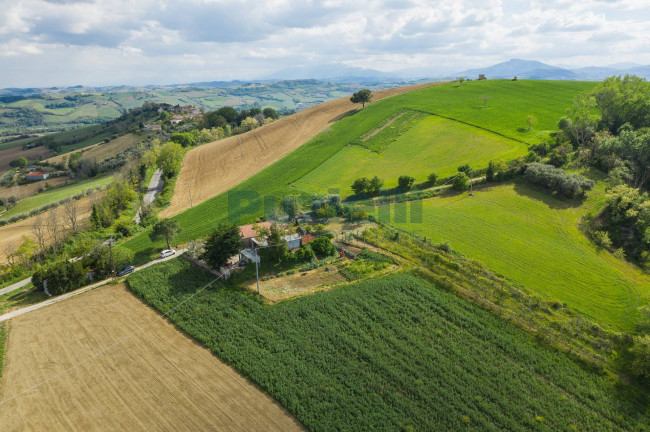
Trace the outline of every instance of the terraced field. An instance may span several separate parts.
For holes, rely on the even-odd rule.
[[[596,248],[577,227],[583,214],[595,205],[603,196],[595,196],[582,206],[518,184],[510,184],[480,190],[472,196],[465,194],[450,197],[425,200],[422,204],[422,221],[415,223],[394,223],[398,226],[428,237],[434,241],[449,241],[453,249],[482,262],[495,271],[516,282],[545,295],[550,299],[564,302],[601,322],[626,330],[631,330],[637,318],[637,308],[650,300],[650,277],[626,262],[614,258],[610,253]]]

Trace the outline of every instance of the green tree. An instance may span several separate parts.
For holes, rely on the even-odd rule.
[[[322,257],[331,255],[334,253],[335,249],[331,242],[329,238],[325,236],[321,236],[317,238],[317,239],[310,243],[312,249],[318,256]]]
[[[171,138],[173,142],[179,143],[183,147],[187,147],[196,145],[196,140],[195,136],[191,133],[187,132],[180,133],[174,133]]]
[[[284,196],[281,202],[281,208],[284,213],[289,216],[290,220],[294,220],[296,216],[300,211],[300,205],[298,199],[298,197],[294,195]]]
[[[635,339],[634,343],[630,351],[633,357],[631,368],[632,372],[637,376],[649,382],[650,382],[650,335],[645,335]]]
[[[369,178],[363,177],[362,178],[356,179],[351,187],[355,194],[360,195],[366,194],[369,188],[370,182]]]
[[[265,118],[272,118],[273,120],[277,120],[279,117],[279,115],[276,110],[270,107],[266,107],[268,108],[264,108],[262,112]]]
[[[156,161],[157,164],[161,169],[166,177],[171,178],[177,173],[180,168],[184,152],[182,146],[179,144],[171,141],[166,143],[157,150]]]
[[[253,118],[251,117],[246,117],[243,121],[242,119],[241,125],[240,125],[243,131],[249,131],[258,127],[259,126],[259,122]]]
[[[267,239],[269,246],[267,250],[267,254],[270,258],[275,260],[280,261],[284,258],[288,250],[287,242],[283,238],[283,233],[281,228],[276,224],[272,224],[270,228],[269,233]]]
[[[537,120],[535,116],[531,114],[528,114],[526,117],[526,122],[528,125],[528,130],[530,131],[532,128],[537,122]]]
[[[9,164],[11,167],[20,168],[24,167],[28,165],[28,160],[24,157],[23,156],[11,161]]]
[[[384,183],[383,181],[376,176],[375,176],[370,180],[368,188],[368,193],[372,195],[377,195],[379,192]]]
[[[427,178],[428,182],[431,186],[435,185],[438,178],[438,175],[435,173],[430,173]]]
[[[495,181],[496,174],[495,165],[493,161],[490,161],[486,172],[486,180],[487,182],[491,182]]]
[[[459,174],[455,176],[454,180],[453,181],[453,188],[457,190],[465,190],[469,188],[469,186],[470,178],[463,172],[459,172]]]
[[[161,237],[164,237],[166,240],[168,250],[171,248],[170,241],[175,235],[181,231],[181,228],[177,221],[172,219],[161,219],[153,225],[152,231],[149,235],[152,241],[155,241]]]
[[[398,178],[398,187],[401,189],[409,190],[412,186],[414,182],[415,178],[407,175],[403,175]]]
[[[483,101],[484,104],[483,107],[487,107],[487,103],[491,98],[491,96],[487,95],[483,95],[479,98]]]
[[[471,166],[469,164],[465,164],[457,167],[457,170],[460,172],[464,173],[469,174],[471,170]]]
[[[203,254],[205,261],[211,266],[218,269],[226,264],[231,257],[239,252],[241,247],[241,237],[239,229],[235,224],[220,223],[212,232],[208,237],[205,244],[205,251]]]
[[[372,97],[372,93],[370,90],[366,89],[362,89],[354,93],[350,99],[351,102],[356,103],[362,103],[362,108],[365,108],[365,103],[369,103],[371,101]]]
[[[650,126],[650,84],[645,79],[632,75],[625,75],[624,77],[616,76],[605,79],[592,93],[597,106],[601,112],[601,120],[604,126],[608,128],[610,132],[616,133],[620,127],[626,123],[630,123],[635,129]]]

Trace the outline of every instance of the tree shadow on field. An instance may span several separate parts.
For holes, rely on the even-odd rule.
[[[515,192],[519,195],[524,196],[543,203],[547,206],[552,209],[562,210],[572,208],[576,208],[582,206],[584,199],[577,198],[573,199],[560,196],[549,191],[538,187],[521,182],[516,182],[514,188]]]
[[[149,247],[149,248],[139,251],[134,254],[134,265],[140,265],[151,261],[152,257],[157,253],[157,249],[154,247]]]
[[[337,116],[332,119],[330,119],[329,123],[334,123],[357,112],[360,111],[357,109],[352,109]]]

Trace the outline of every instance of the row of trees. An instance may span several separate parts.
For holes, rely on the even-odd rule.
[[[532,163],[527,166],[524,176],[527,181],[544,187],[550,190],[571,198],[584,196],[587,191],[591,190],[594,186],[595,182],[580,175],[574,174],[568,174],[563,170],[552,166],[539,163]]]

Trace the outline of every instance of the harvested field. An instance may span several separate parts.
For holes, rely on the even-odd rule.
[[[79,296],[11,320],[4,376],[0,394],[1,401],[54,376],[104,350],[101,354],[0,406],[0,421],[4,431],[35,430],[89,431],[94,430],[174,430],[299,431],[302,427],[271,398],[262,392],[235,371],[185,335],[138,300],[122,285],[107,285]]]
[[[0,263],[6,262],[6,251],[19,246],[22,241],[22,236],[25,235],[34,240],[33,227],[34,221],[40,216],[45,224],[47,223],[53,212],[57,212],[59,223],[63,222],[63,210],[60,206],[38,215],[7,225],[0,227]],[[95,194],[76,201],[78,215],[77,216],[80,223],[85,222],[90,216],[93,202],[99,195]],[[49,243],[46,238],[46,243]]]
[[[49,149],[43,146],[41,146],[26,150],[23,150],[21,146],[2,150],[0,150],[0,172],[8,171],[10,167],[9,164],[12,160],[14,160],[22,156],[26,158],[31,161],[39,159],[39,157],[44,157],[51,153]]]
[[[190,186],[193,205],[197,204],[228,190],[237,185],[299,147],[348,113],[359,109],[358,104],[351,103],[348,98],[340,98],[316,106],[279,120],[244,134],[234,136],[201,146],[188,152],[183,161],[177,184],[178,193],[174,193],[170,206],[159,214],[163,217],[172,216],[190,207],[190,197],[187,191]],[[373,101],[433,85],[428,83],[419,85],[395,88],[373,92]]]
[[[28,183],[20,186],[6,187],[0,187],[0,197],[5,197],[14,196],[21,200],[37,194],[40,189],[44,189],[46,183],[53,187],[61,186],[70,178],[66,176],[55,177],[40,181]]]

